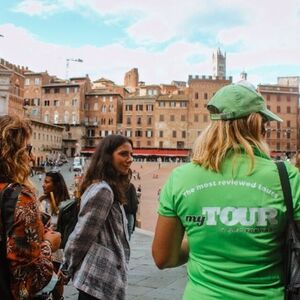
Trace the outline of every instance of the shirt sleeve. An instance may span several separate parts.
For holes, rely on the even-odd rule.
[[[49,245],[44,242],[44,228],[39,215],[38,203],[34,195],[30,192],[22,191],[19,196],[15,209],[14,222],[12,229],[7,240],[7,256],[12,275],[11,286],[12,284],[12,291],[16,299],[30,297],[34,295],[48,284],[52,277],[53,271],[53,265],[51,261],[51,249]]]
[[[174,205],[173,186],[173,179],[174,173],[172,172],[162,189],[162,190],[160,194],[160,200],[158,209],[158,213],[163,216],[175,216],[177,215],[176,210]]]
[[[66,245],[65,250],[65,257],[64,266],[67,270],[69,275],[72,276],[74,272],[78,267],[83,260],[92,243],[95,241],[101,227],[105,222],[110,211],[113,203],[113,196],[111,191],[105,188],[101,188],[98,192],[91,197],[89,192],[85,197],[89,197],[79,212],[78,221],[74,230],[71,234]]]

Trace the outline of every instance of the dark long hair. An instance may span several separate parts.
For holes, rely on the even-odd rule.
[[[132,141],[128,138],[124,136],[120,135],[108,135],[101,141],[99,143],[93,155],[89,166],[82,182],[80,190],[81,194],[86,190],[88,186],[95,182],[103,180],[107,182],[113,190],[115,198],[121,203],[126,203],[125,192],[129,183],[131,174],[131,170],[127,175],[118,174],[118,173],[113,166],[112,162],[113,160],[112,156],[115,150],[123,144],[128,143],[133,147]]]
[[[48,171],[50,172],[46,172],[45,176],[49,177],[52,179],[53,185],[53,189],[54,197],[56,202],[56,206],[57,205],[61,204],[59,203],[70,198],[67,186],[65,182],[64,178],[61,173],[54,171]]]

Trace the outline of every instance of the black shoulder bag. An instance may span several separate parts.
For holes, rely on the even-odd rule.
[[[300,241],[299,234],[296,223],[293,218],[293,206],[291,190],[288,174],[285,165],[283,161],[277,161],[276,164],[279,174],[284,197],[285,202],[287,209],[287,214],[288,222],[286,232],[286,240],[285,244],[283,258],[284,256],[284,274],[285,296],[284,300],[295,300],[300,299]]]

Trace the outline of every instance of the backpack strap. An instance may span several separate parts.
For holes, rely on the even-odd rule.
[[[1,226],[0,243],[0,262],[1,266],[0,275],[0,284],[1,296],[8,300],[13,299],[10,288],[10,275],[8,262],[6,257],[7,253],[6,241],[10,231],[11,231],[14,221],[14,213],[16,204],[20,193],[22,188],[19,184],[8,184],[0,193],[0,222]]]

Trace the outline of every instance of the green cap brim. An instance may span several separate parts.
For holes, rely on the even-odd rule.
[[[259,112],[264,115],[267,119],[269,121],[274,121],[283,122],[283,120],[278,116],[266,108],[263,109],[259,111]]]

